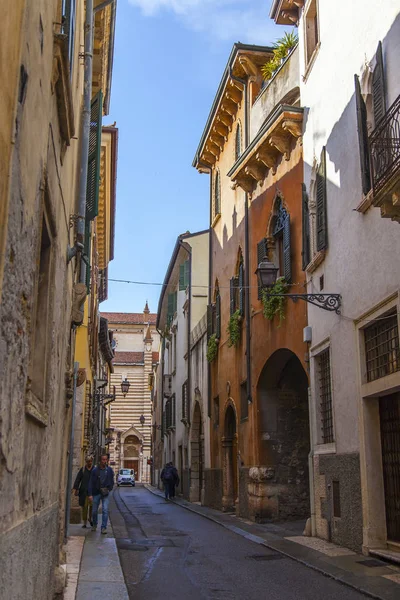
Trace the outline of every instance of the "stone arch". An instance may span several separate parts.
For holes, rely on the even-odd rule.
[[[141,468],[142,468],[141,451],[144,439],[140,431],[139,431],[133,425],[121,434],[120,449],[120,461],[119,468],[127,468],[135,470],[135,477],[137,481],[141,481],[142,477]]]
[[[251,470],[250,477],[259,484],[258,496],[264,499],[258,507],[258,517],[271,519],[296,519],[309,516],[309,498],[308,457],[310,448],[309,431],[308,386],[308,377],[298,357],[290,349],[282,348],[273,353],[266,362],[260,375],[257,386],[259,463],[262,467]]]

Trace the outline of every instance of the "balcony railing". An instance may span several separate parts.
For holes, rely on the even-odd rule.
[[[369,140],[370,150],[372,179],[374,195],[380,192],[386,185],[400,167],[400,94],[372,133]]]

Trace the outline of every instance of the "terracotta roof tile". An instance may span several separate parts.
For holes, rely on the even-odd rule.
[[[143,313],[124,313],[102,312],[101,316],[107,319],[110,324],[114,323],[115,324],[144,324],[144,317]],[[149,313],[145,321],[150,323],[150,325],[156,325],[157,313]]]
[[[139,364],[137,363],[144,364],[144,352],[131,352],[125,351],[127,352],[116,352],[113,361],[114,365],[123,364]]]

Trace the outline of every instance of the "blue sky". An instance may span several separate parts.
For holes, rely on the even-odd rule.
[[[198,174],[191,164],[221,77],[234,41],[268,45],[283,34],[283,29],[272,22],[268,16],[272,0],[118,0],[117,20],[110,115],[104,119],[104,125],[116,121],[119,132],[115,257],[109,268],[109,278],[149,282],[162,282],[178,235],[187,231],[194,232],[208,228],[209,200],[208,176]],[[151,312],[156,312],[161,286],[123,284],[109,281],[109,300],[101,304],[101,311],[141,312],[147,298]]]

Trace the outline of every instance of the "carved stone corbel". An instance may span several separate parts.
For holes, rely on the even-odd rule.
[[[227,113],[233,117],[236,115],[237,109],[237,104],[231,100],[229,98],[225,97],[221,106],[222,110]]]
[[[254,63],[246,56],[239,56],[239,62],[242,67],[244,70],[247,76],[257,76],[258,74],[258,70]]]
[[[240,105],[242,98],[242,93],[238,88],[231,86],[227,89],[227,90],[226,94],[227,98],[231,99],[234,102]]]
[[[275,133],[277,134],[272,134],[269,138],[268,142],[273,146],[278,149],[279,152],[284,155],[285,160],[289,160],[290,156],[290,138],[281,134]]]
[[[206,151],[204,151],[202,155],[204,159],[205,162],[211,165],[213,165],[215,162],[215,156],[212,154]]]
[[[260,149],[256,154],[256,160],[263,163],[268,169],[271,169],[273,174],[276,174],[276,156],[271,152],[264,148],[260,148]]]
[[[259,183],[261,183],[265,178],[265,169],[264,169],[259,165],[252,164],[245,167],[245,173],[250,176],[254,179]]]
[[[213,132],[215,132],[224,138],[225,142],[226,141],[230,130],[226,125],[221,122],[216,122],[213,127]]]
[[[87,289],[85,283],[76,283],[73,288],[72,309],[72,323],[77,326],[81,325],[83,321],[84,315],[84,307],[83,305],[87,295]]]
[[[233,121],[232,117],[229,113],[223,112],[222,112],[217,115],[216,120],[218,122],[220,122],[227,127],[229,132],[231,131],[232,125],[232,121]]]
[[[206,150],[210,153],[216,157],[218,157],[220,153],[220,148],[213,143],[214,142],[208,141],[210,142],[206,144]]]
[[[210,136],[210,141],[220,148],[221,149],[223,148],[225,140],[225,138],[217,133],[213,132],[212,132]]]
[[[254,191],[254,187],[255,183],[253,179],[254,178],[238,177],[237,177],[235,181],[236,184],[240,187],[246,192],[250,194]]]
[[[302,8],[304,5],[304,0],[288,0],[288,2],[289,4],[297,6],[298,8]]]
[[[302,134],[302,122],[300,121],[295,120],[291,119],[286,120],[282,122],[282,127],[284,130],[289,132],[293,137],[297,138],[301,138]]]
[[[388,201],[384,201],[380,207],[381,217],[384,218],[389,218],[393,221],[400,222],[400,207],[398,206],[394,206],[391,202],[387,200]]]
[[[283,10],[281,13],[283,17],[289,20],[297,26],[298,24],[298,9],[295,9],[291,10]]]

